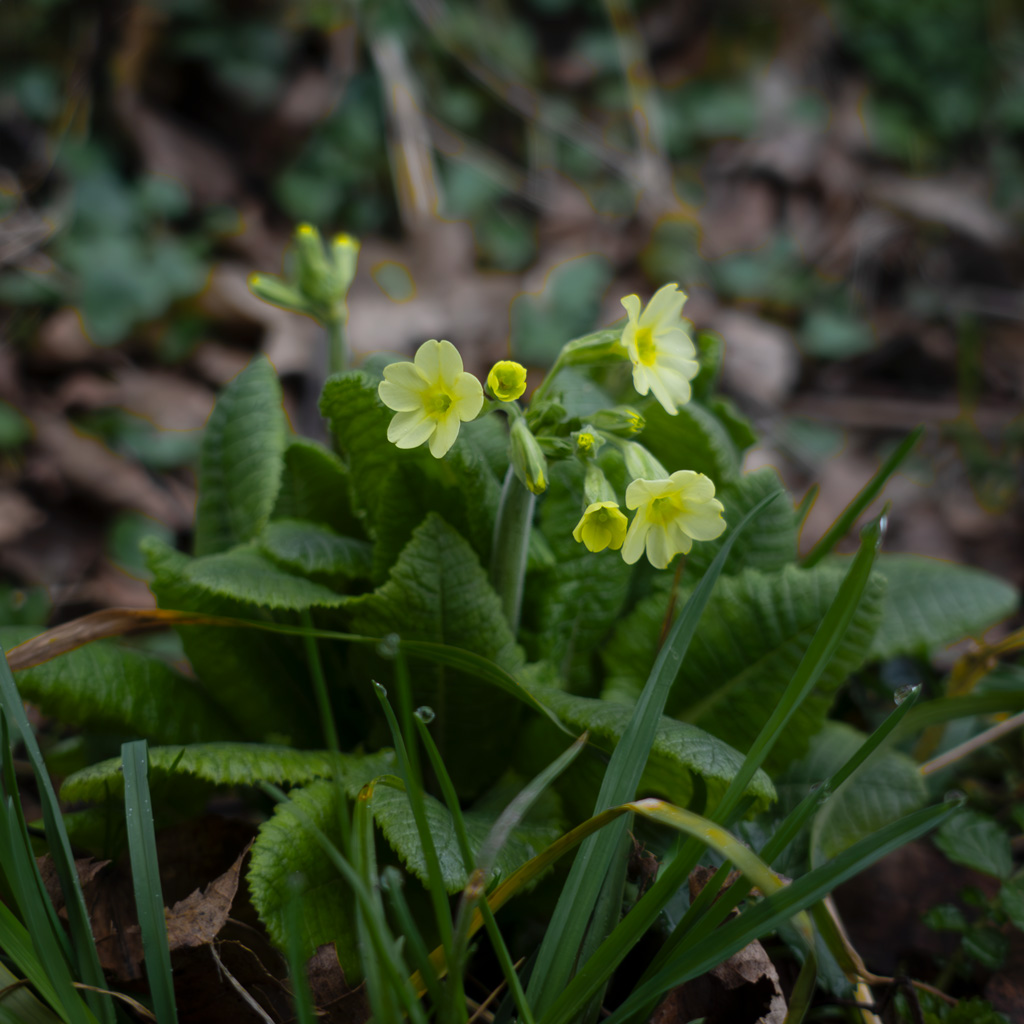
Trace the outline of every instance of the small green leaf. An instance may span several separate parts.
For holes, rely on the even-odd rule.
[[[219,552],[257,535],[269,518],[277,497],[281,478],[288,427],[282,405],[280,386],[275,371],[265,357],[257,357],[228,386],[218,400],[207,426],[200,457],[195,535],[195,549],[197,556]]]
[[[256,740],[287,737],[294,742],[317,742],[320,731],[310,693],[298,683],[307,679],[308,669],[301,642],[253,630],[205,626],[178,627],[185,650],[204,689],[223,708],[245,737]],[[219,595],[194,583],[188,575],[194,560],[151,538],[142,545],[153,579],[151,586],[160,607],[242,619],[255,617],[253,604]],[[297,577],[287,577],[295,582],[316,586]],[[271,573],[287,576],[271,566]]]
[[[742,764],[743,758],[737,751],[700,728],[661,716],[640,791],[645,794],[655,794],[684,807],[692,797],[694,776],[700,776],[707,785],[709,804],[716,803]],[[538,700],[555,711],[559,718],[574,730],[589,730],[595,743],[604,749],[613,749],[625,730],[633,714],[633,705],[581,697],[548,687],[531,684],[523,680],[524,685]],[[755,798],[763,808],[775,800],[775,789],[765,772],[757,771],[745,794]]]
[[[740,474],[740,452],[723,423],[696,400],[679,407],[676,416],[671,416],[656,402],[650,402],[642,409],[647,425],[638,440],[650,450],[670,472],[683,469],[704,473],[719,487]]]
[[[739,537],[730,554],[723,569],[723,575],[734,575],[747,567],[765,572],[778,571],[797,560],[798,524],[792,503],[776,470],[771,467],[763,467],[726,483],[717,489],[717,496],[724,505],[726,523],[733,527],[759,502],[769,494],[778,492],[780,497],[770,504],[759,517],[757,529],[749,530]],[[702,576],[729,535],[729,530],[715,541],[696,543],[687,558],[686,575]]]
[[[751,569],[719,580],[670,696],[667,713],[697,725],[740,750],[748,749],[763,725],[767,709],[775,708],[844,578],[844,567],[821,565],[808,571],[788,566],[780,572],[764,573]],[[769,765],[782,766],[805,752],[809,738],[821,727],[838,687],[863,663],[880,616],[884,582],[873,577],[838,648],[811,694],[803,701],[769,757]],[[667,604],[667,595],[649,597],[622,623],[604,655],[608,673],[603,695],[620,701],[638,693],[654,656]]]
[[[1009,946],[1009,938],[993,928],[979,928],[970,930],[963,935],[963,951],[989,971],[998,971],[1005,962]]]
[[[320,584],[278,568],[259,553],[253,545],[245,545],[220,553],[190,560],[185,567],[184,582],[207,594],[267,608],[297,611],[315,607],[339,607],[347,601],[346,597]]]
[[[296,437],[291,440],[284,452],[284,466],[280,490],[273,514],[274,519],[296,519],[307,520],[327,526],[345,536],[362,536],[362,526],[350,508],[348,469],[338,456],[322,445],[308,438]]]
[[[927,799],[927,790],[916,764],[904,754],[891,750],[877,751],[858,771],[832,794],[815,818],[811,830],[810,844],[811,866],[816,868],[883,826],[924,805]],[[844,723],[828,722],[812,740],[809,756],[793,768],[809,781],[818,782],[830,777],[868,737]]]
[[[142,736],[156,743],[181,742],[186,743],[235,738],[238,731],[220,707],[190,679],[156,656],[109,641],[99,641],[83,646],[44,663],[19,671],[17,678],[22,697],[65,724],[91,731]],[[17,627],[0,628],[0,639],[6,647],[28,638],[35,631]]]
[[[347,580],[369,577],[372,557],[372,547],[369,542],[340,535],[327,526],[295,519],[278,519],[268,524],[259,540],[259,546],[268,557],[291,572],[309,575],[336,577]]]
[[[426,864],[408,796],[396,778],[394,786],[383,778],[375,786],[370,806],[374,819],[384,836],[411,873],[427,882]],[[557,839],[564,829],[558,820],[538,821],[533,815],[514,827],[494,860],[494,878],[506,878]],[[428,826],[437,850],[441,875],[448,894],[455,894],[465,887],[470,878],[464,867],[451,814],[442,802],[426,794],[424,799]],[[484,796],[485,810],[466,810],[463,815],[470,845],[474,855],[480,848],[504,807],[495,805]]]
[[[308,751],[273,745],[228,742],[156,747],[150,749],[150,776],[155,782],[173,776],[190,777],[212,785],[225,787],[254,786],[262,782],[295,785],[308,783],[318,778],[331,778],[335,765],[340,765],[346,785],[358,788],[367,780],[392,769],[393,759],[389,751],[367,756],[341,754],[337,762],[329,751]],[[61,789],[61,798],[68,802],[101,802],[111,795],[119,796],[124,787],[120,758],[112,758],[74,773],[66,779]]]
[[[940,904],[928,910],[922,919],[926,926],[936,931],[948,931],[962,933],[968,928],[968,923],[961,909],[953,904]]]
[[[261,825],[251,851],[247,880],[252,902],[272,941],[281,949],[287,948],[289,940],[299,946],[304,961],[321,945],[333,942],[342,971],[347,975],[358,977],[362,972],[355,917],[354,902],[350,887],[324,854],[316,838],[303,827],[288,803],[275,805],[273,816]],[[321,781],[290,792],[290,800],[339,848],[343,845],[336,788],[332,782]],[[300,934],[288,934],[288,902],[296,899],[301,912],[294,915],[301,925]],[[284,880],[297,879],[297,894]]]
[[[951,861],[1006,881],[1013,871],[1013,861],[1009,837],[1003,828],[992,819],[977,811],[964,810],[949,820],[938,832],[935,842]]]
[[[1018,877],[1007,882],[1002,886],[999,898],[1001,907],[1015,927],[1024,932],[1024,877]]]
[[[925,656],[967,636],[978,634],[1015,611],[1020,601],[1019,591],[1009,582],[978,569],[914,555],[882,555],[878,559],[878,571],[886,577],[888,585],[883,605],[882,620],[871,646],[870,660],[885,660],[904,654]]]
[[[377,394],[377,381],[359,370],[331,376],[325,384],[320,399],[320,411],[328,421],[338,447],[349,468],[353,505],[356,511],[371,516],[368,528],[372,531],[380,493],[392,465],[430,457],[421,449],[401,450],[387,440],[387,429],[393,414],[381,402]]]
[[[373,520],[376,541],[373,554],[373,580],[382,583],[416,528],[431,511],[440,515],[470,543],[482,564],[489,563],[501,487],[484,456],[460,438],[445,458],[396,463],[386,474],[381,486]]]
[[[373,593],[351,599],[352,629],[379,638],[396,632],[404,640],[444,643],[485,657],[513,673],[522,664],[522,655],[506,623],[499,600],[469,543],[434,512],[429,514],[413,533],[386,582]],[[521,711],[520,702],[471,676],[436,665],[417,665],[413,675],[415,703],[430,706],[437,713],[431,729],[460,794],[477,792],[495,778],[512,749]],[[358,677],[388,680],[392,667],[374,656],[371,650],[352,651],[352,663]]]
[[[551,662],[572,687],[584,689],[592,685],[593,659],[599,643],[615,622],[625,603],[632,571],[616,552],[591,553],[571,535],[582,513],[583,468],[574,462],[557,463],[552,467],[550,487],[541,504],[540,532],[552,554],[552,564],[543,571],[533,573],[527,580],[524,604],[524,629],[533,632],[536,641],[531,654]]]

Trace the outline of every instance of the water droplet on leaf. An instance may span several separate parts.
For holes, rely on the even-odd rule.
[[[401,637],[396,633],[390,633],[381,640],[377,647],[378,654],[383,658],[392,659],[397,655],[400,647]]]
[[[429,724],[436,718],[436,712],[430,706],[419,706],[415,712],[416,716],[425,724]]]
[[[382,697],[387,697],[387,691],[386,687],[382,684],[374,680],[373,685],[377,693]]]
[[[893,693],[893,698],[897,706],[902,705],[906,700],[915,696],[920,689],[920,684],[909,684],[900,687]]]

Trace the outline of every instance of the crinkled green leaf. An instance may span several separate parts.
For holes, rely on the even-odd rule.
[[[482,454],[459,439],[445,458],[398,463],[392,466],[380,488],[374,516],[375,540],[373,559],[373,579],[382,583],[414,531],[430,511],[439,514],[468,541],[483,565],[489,562],[501,487]]]
[[[352,512],[349,495],[349,471],[337,455],[322,445],[308,438],[297,437],[291,440],[284,452],[284,467],[280,489],[273,515],[274,519],[296,519],[307,520],[327,526],[343,535],[361,537],[363,532],[360,520]]]
[[[791,678],[845,576],[842,566],[820,565],[808,571],[789,566],[778,572],[764,573],[751,569],[720,579],[700,623],[670,697],[667,713],[702,727],[742,751],[749,747]],[[813,691],[800,706],[769,758],[769,766],[779,767],[805,752],[809,738],[821,727],[838,686],[864,662],[881,613],[884,579],[873,578],[835,655]],[[641,689],[654,658],[668,599],[666,594],[643,600],[621,624],[604,655],[608,673],[604,695],[614,699],[632,699]]]
[[[415,530],[392,570],[388,581],[371,594],[351,599],[352,629],[370,636],[400,635],[403,639],[439,642],[470,650],[513,672],[523,660],[505,619],[500,602],[469,543],[435,513],[431,513]],[[516,699],[464,673],[419,661],[411,672],[416,703],[430,706],[437,714],[431,729],[459,791],[477,791],[493,779],[511,749],[521,709]],[[352,650],[356,678],[387,680],[392,669],[367,650]]]
[[[657,794],[680,806],[686,806],[692,797],[694,776],[702,777],[707,787],[709,802],[713,803],[722,795],[743,762],[742,754],[699,727],[662,716],[659,723],[641,788],[642,792]],[[524,686],[539,700],[548,706],[571,728],[578,731],[589,730],[594,738],[593,742],[604,749],[612,749],[626,728],[634,712],[633,705],[606,700],[581,697],[553,688],[537,685],[520,676]],[[747,794],[765,805],[775,800],[775,790],[768,776],[759,770],[748,785]]]
[[[904,815],[925,805],[927,801],[927,788],[915,762],[901,752],[884,748],[874,752],[867,762],[830,797],[815,817],[810,834],[810,863],[813,868],[825,863],[858,841]],[[845,723],[828,722],[812,740],[809,755],[800,761],[799,772],[811,783],[822,781],[842,766],[868,737]]]
[[[756,528],[747,530],[738,538],[723,567],[723,575],[734,575],[747,567],[767,572],[780,570],[797,560],[798,526],[794,510],[776,470],[771,467],[765,467],[727,482],[716,491],[725,508],[724,516],[728,525],[737,524],[759,502],[771,493],[780,493],[780,497],[770,504],[759,516]],[[728,530],[715,541],[695,543],[687,559],[686,572],[701,576],[730,534]]]
[[[315,742],[321,733],[311,695],[297,682],[308,679],[308,665],[301,641],[251,630],[208,626],[190,626],[177,629],[202,688],[218,703],[248,739],[263,740],[285,737],[295,742]],[[148,566],[153,575],[151,586],[160,607],[200,612],[213,616],[245,618],[260,614],[251,603],[222,596],[197,585],[188,575],[193,559],[154,539],[142,543]]]
[[[978,569],[915,555],[884,554],[879,557],[877,570],[887,578],[888,586],[883,607],[883,617],[870,651],[871,660],[885,660],[901,654],[926,655],[967,636],[979,634],[995,623],[1012,614],[1019,606],[1020,594],[1011,583]]]
[[[378,827],[410,872],[426,883],[427,871],[418,832],[408,797],[404,790],[381,780],[374,788],[370,808]],[[513,828],[506,843],[501,847],[494,864],[494,877],[505,878],[557,839],[564,830],[562,822],[557,820],[538,821],[536,815],[532,815]],[[468,881],[450,812],[442,802],[426,794],[425,809],[429,828],[437,850],[441,874],[448,893],[455,893],[464,888]],[[482,810],[469,809],[463,813],[468,839],[474,852],[479,850],[503,808],[492,806]]]
[[[669,472],[686,469],[707,474],[719,487],[738,476],[740,468],[740,454],[727,429],[716,417],[697,401],[692,401],[680,407],[675,416],[669,416],[657,401],[651,401],[642,409],[647,425],[638,440],[658,458]]]
[[[257,535],[268,520],[277,498],[283,467],[283,454],[287,442],[288,426],[283,409],[280,386],[274,369],[265,357],[256,357],[228,386],[220,396],[207,424],[200,457],[195,535],[196,555],[207,555],[222,551]]]
[[[353,898],[346,882],[325,855],[318,841],[301,823],[287,802],[275,806],[273,816],[261,825],[251,851],[247,880],[253,905],[274,943],[283,950],[287,942],[285,905],[293,896],[287,881],[292,878],[300,878],[299,915],[301,933],[296,937],[304,957],[310,956],[321,944],[334,943],[342,970],[350,976],[359,976],[361,972]],[[343,849],[336,787],[331,781],[318,781],[292,791],[289,795],[301,812],[339,848]],[[365,783],[387,770],[377,755],[365,759],[361,782],[347,787],[351,796]]]
[[[951,861],[1003,880],[1008,879],[1013,871],[1013,860],[1009,836],[1004,828],[991,818],[979,812],[967,809],[960,812],[943,825],[935,837],[935,842]]]
[[[313,576],[338,577],[347,580],[369,577],[372,558],[372,545],[367,541],[340,535],[328,526],[296,519],[279,519],[268,524],[259,540],[259,546],[263,553],[279,565],[292,572]]]
[[[342,754],[337,762],[328,750],[300,750],[290,747],[252,743],[220,742],[154,747],[150,749],[150,772],[154,782],[172,776],[187,777],[221,787],[255,786],[261,782],[294,785],[306,784],[320,778],[332,778],[335,764],[340,764],[345,785],[355,792],[369,779],[393,769],[393,756],[387,751],[372,755]],[[119,796],[124,791],[120,756],[97,763],[74,773],[66,779],[61,789],[61,798],[67,801],[101,802],[109,795]]]
[[[552,565],[528,576],[524,604],[524,629],[533,633],[535,640],[533,654],[554,664],[575,689],[592,686],[594,652],[615,621],[625,603],[632,571],[616,551],[593,553],[574,540],[572,533],[582,513],[583,470],[574,462],[552,466],[550,487],[541,504],[539,528],[553,555]]]
[[[185,565],[183,575],[186,583],[214,597],[221,597],[266,608],[297,611],[315,607],[339,607],[348,599],[325,586],[281,569],[260,554],[254,545],[245,545],[218,554],[192,559]]]
[[[328,421],[340,452],[349,469],[353,506],[357,512],[370,516],[367,528],[372,535],[379,495],[392,465],[430,458],[424,449],[402,450],[387,440],[387,429],[393,414],[379,399],[377,392],[378,381],[358,370],[331,376],[325,383],[320,400],[320,411]]]
[[[110,641],[95,641],[44,663],[18,671],[17,682],[22,697],[65,725],[85,730],[143,737],[154,743],[191,742],[238,737],[237,729],[220,707],[194,681],[154,655]],[[6,647],[27,638],[24,627],[0,628],[0,639]]]

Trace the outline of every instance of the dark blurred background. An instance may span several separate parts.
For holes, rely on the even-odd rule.
[[[357,5],[317,0],[6,0],[0,7],[0,620],[39,622],[109,605],[150,603],[136,544],[148,532],[187,541],[195,500],[192,466],[215,392],[261,349],[285,381],[293,425],[314,435],[327,351],[315,325],[252,299],[244,281],[251,270],[280,272],[292,229],[299,220],[362,237],[361,269],[350,295],[350,340],[358,356],[383,348],[408,354],[425,337],[449,337],[478,373],[509,353],[541,372],[563,340],[620,317],[619,297],[677,279],[691,296],[685,315],[725,340],[723,385],[764,435],[750,463],[776,465],[799,497],[814,480],[822,487],[803,536],[808,547],[911,427],[926,424],[924,441],[886,493],[896,502],[888,547],[970,562],[1024,585],[1022,502],[1024,355],[1024,5],[1010,0],[636,0],[388,0]]]

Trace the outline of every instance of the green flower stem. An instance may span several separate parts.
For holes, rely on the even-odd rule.
[[[559,372],[567,366],[576,365],[597,365],[621,360],[627,358],[626,351],[620,340],[622,332],[621,328],[599,330],[569,342],[561,349],[558,356],[542,382],[535,390],[530,399],[531,404],[537,403],[545,397],[553,381]]]
[[[342,314],[338,313],[323,321],[328,333],[328,353],[330,374],[346,372],[349,365],[347,344],[345,335],[346,317]]]
[[[504,612],[514,635],[518,632],[529,539],[536,498],[518,479],[511,465],[506,474],[496,519],[491,559],[491,582],[501,599]]]

